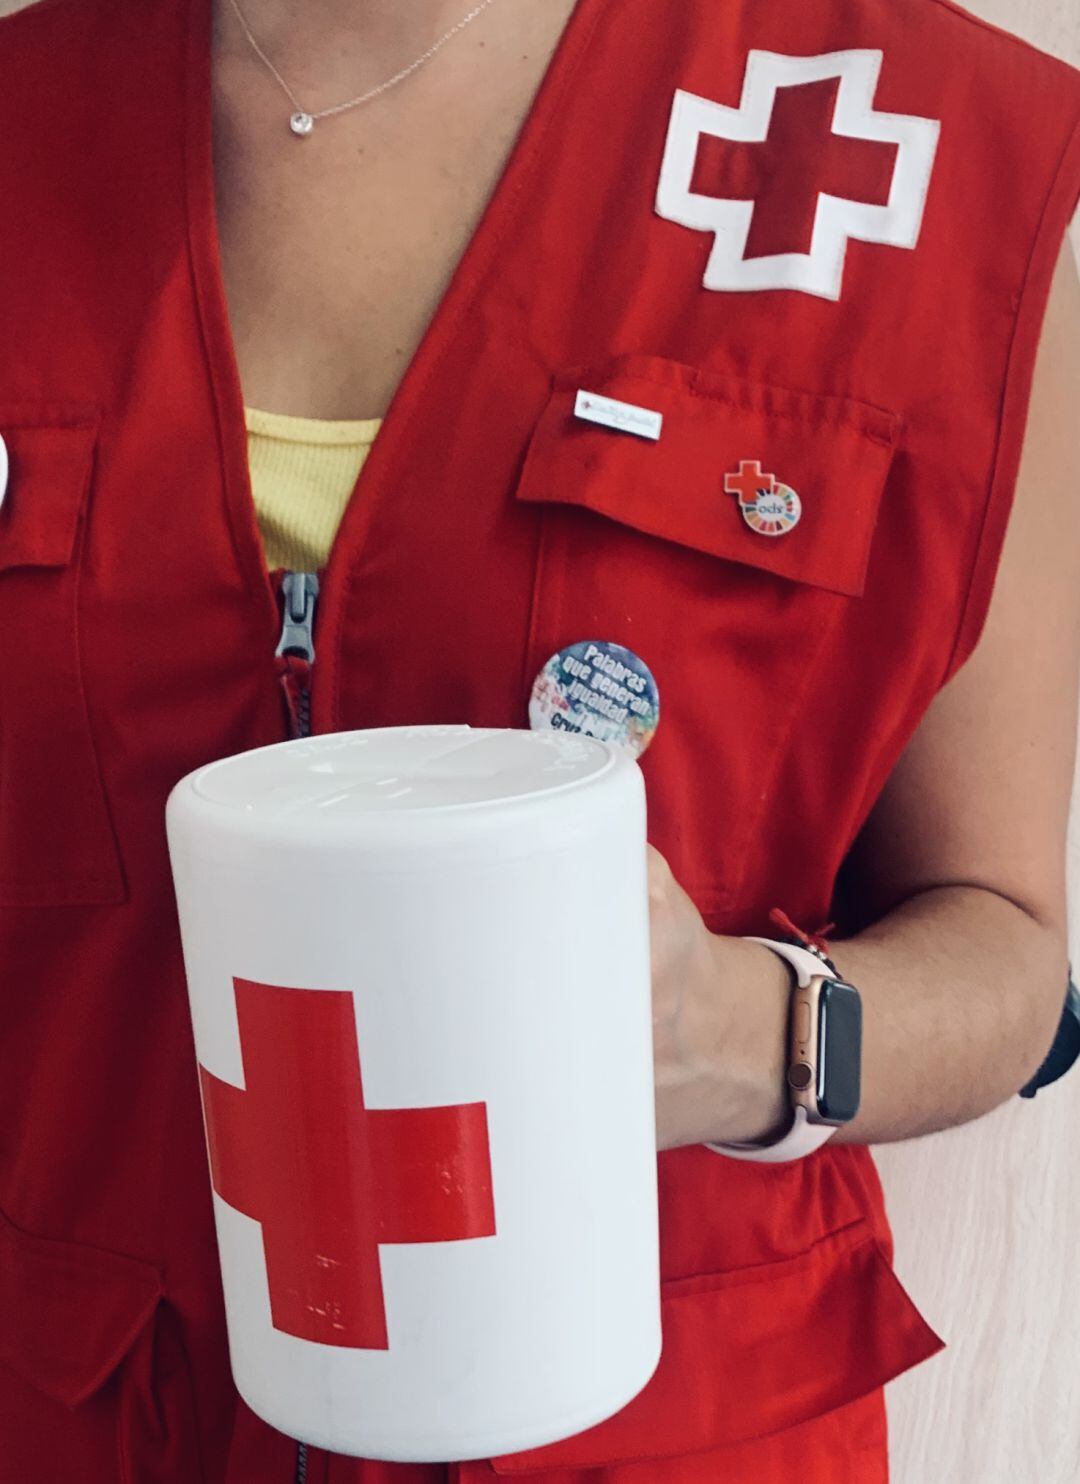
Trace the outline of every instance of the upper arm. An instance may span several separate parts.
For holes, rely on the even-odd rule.
[[[1056,267],[1039,346],[1018,481],[985,626],[970,657],[936,696],[893,771],[852,852],[862,897],[876,917],[920,889],[949,884],[974,884],[995,890],[1066,936],[1065,841],[1076,753],[1080,672],[1080,284],[1068,240]]]

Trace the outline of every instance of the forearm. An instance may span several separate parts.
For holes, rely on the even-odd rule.
[[[842,975],[861,989],[864,1003],[863,1100],[858,1118],[835,1136],[846,1142],[875,1143],[912,1137],[978,1118],[1017,1093],[1042,1062],[1054,1037],[1065,995],[1068,967],[1064,937],[1001,895],[975,887],[945,887],[914,896],[855,938],[835,944],[832,956]]]
[[[987,889],[955,886],[929,890],[909,898],[859,935],[830,943],[830,953],[842,976],[860,988],[863,1005],[862,1103],[858,1117],[833,1137],[844,1142],[875,1143],[911,1137],[977,1118],[1016,1093],[1042,1061],[1054,1036],[1066,985],[1067,951],[1061,932],[1043,924],[1016,905]],[[714,941],[718,973],[709,989],[689,991],[682,1029],[688,1075],[682,1084],[658,1091],[662,1143],[715,1142],[765,1138],[784,1126],[790,1116],[784,1085],[790,981],[788,968],[765,947],[719,938]]]

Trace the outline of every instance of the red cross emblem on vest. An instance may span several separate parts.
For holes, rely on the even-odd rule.
[[[758,50],[749,51],[740,105],[736,109],[678,88],[674,95],[655,202],[659,217],[715,236],[703,279],[705,288],[723,291],[796,290],[838,301],[849,240],[913,249],[918,241],[940,128],[940,120],[877,111],[872,106],[883,59],[882,51],[863,49],[799,58]],[[699,145],[703,138],[724,142],[723,165],[730,179],[707,191],[699,176]],[[820,118],[821,84],[830,83],[831,117]],[[791,250],[784,233],[805,238],[806,250]]]
[[[353,995],[348,992],[283,988],[236,978],[234,982],[245,1086],[238,1088],[199,1067],[213,1187],[224,1202],[261,1224],[273,1326],[302,1339],[351,1348],[389,1348],[379,1257],[379,1244],[445,1242],[496,1234],[485,1103],[369,1110],[364,1104]]]

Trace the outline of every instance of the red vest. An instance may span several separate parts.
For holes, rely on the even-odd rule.
[[[562,645],[594,637],[630,646],[653,668],[662,696],[662,725],[645,759],[652,836],[717,933],[768,933],[774,904],[805,926],[859,923],[840,866],[926,706],[972,650],[984,619],[1012,498],[1036,345],[1053,266],[1080,184],[1078,73],[940,0],[579,0],[498,187],[384,421],[324,573],[311,700],[315,732],[421,721],[523,726],[532,677]],[[228,1369],[199,1097],[162,816],[169,788],[199,763],[289,735],[275,655],[282,614],[262,557],[247,475],[245,430],[212,219],[207,0],[47,0],[0,24],[0,335],[0,425],[12,466],[0,523],[0,593],[7,635],[0,675],[0,1419],[5,1476],[102,1484],[223,1479],[235,1484],[289,1484],[296,1448],[238,1408]],[[497,1461],[496,1473],[683,1457],[780,1432],[871,1392],[940,1347],[895,1278],[880,1187],[867,1149],[841,1146],[781,1167],[729,1161],[697,1145],[660,1156],[665,1353],[653,1381],[617,1418],[563,1443]],[[763,535],[723,476],[751,460],[799,495],[802,516],[786,535]],[[577,387],[663,412],[656,442],[574,418]]]

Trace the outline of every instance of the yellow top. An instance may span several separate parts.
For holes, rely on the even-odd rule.
[[[323,569],[345,508],[382,420],[378,418],[338,421],[302,418],[245,407],[251,486],[268,568],[318,572]]]

